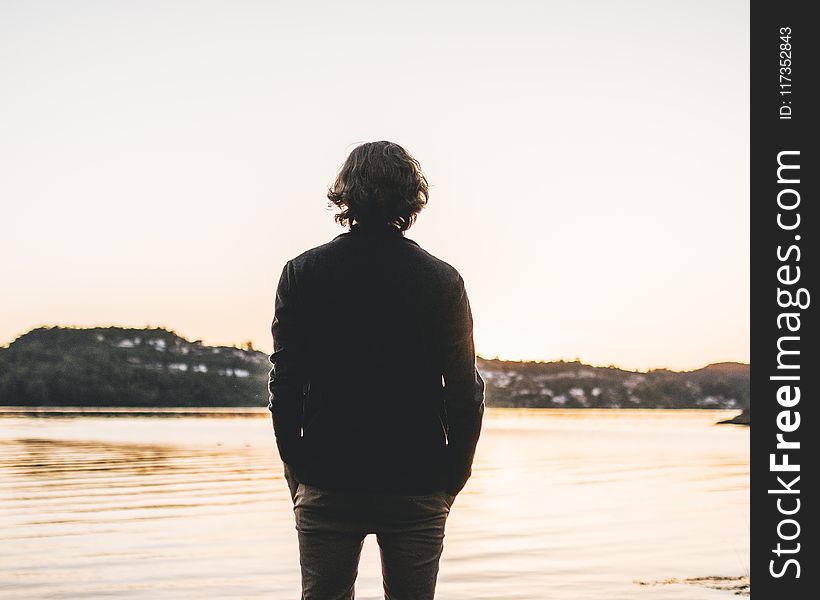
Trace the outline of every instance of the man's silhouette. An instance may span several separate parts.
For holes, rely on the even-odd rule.
[[[475,367],[472,315],[463,279],[455,268],[427,252],[404,235],[428,200],[428,185],[418,163],[398,144],[382,141],[359,145],[349,155],[327,196],[340,210],[335,219],[350,230],[287,261],[278,284],[272,327],[274,347],[269,385],[271,411],[276,440],[293,501],[300,553],[303,600],[352,600],[361,549],[366,534],[375,533],[380,547],[385,596],[389,600],[433,599],[443,544],[445,523],[453,501],[470,476],[484,411],[484,383]]]

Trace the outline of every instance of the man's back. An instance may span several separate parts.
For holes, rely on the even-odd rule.
[[[393,226],[353,224],[351,230],[288,261],[283,270],[277,294],[273,332],[275,348],[271,356],[270,403],[280,451],[298,481],[326,489],[397,492],[419,495],[441,489],[456,494],[467,480],[483,413],[483,382],[475,369],[471,314],[463,280],[455,268],[428,253]]]

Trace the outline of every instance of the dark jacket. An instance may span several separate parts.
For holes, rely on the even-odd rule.
[[[272,328],[274,351],[270,356],[269,403],[279,454],[295,481],[329,489],[425,494],[444,490],[455,496],[468,481],[484,412],[484,383],[475,366],[472,315],[463,279],[454,267],[427,252],[394,227],[354,225],[351,230],[286,262],[277,288]]]

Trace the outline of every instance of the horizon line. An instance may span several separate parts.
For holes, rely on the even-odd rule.
[[[699,367],[685,369],[668,367],[668,366],[641,368],[630,368],[611,362],[607,364],[586,362],[578,356],[570,359],[564,357],[554,358],[506,358],[497,354],[488,357],[477,351],[476,356],[481,359],[487,361],[497,360],[505,362],[532,363],[577,363],[596,368],[615,368],[620,370],[641,373],[647,373],[652,371],[665,370],[681,373],[696,371],[717,364],[734,364],[744,366],[750,366],[750,361],[734,360],[723,360],[706,363]],[[204,343],[202,339],[196,339],[192,340],[187,336],[180,333],[175,329],[164,325],[147,325],[139,327],[111,324],[103,325],[82,325],[42,324],[33,327],[16,336],[13,340],[0,344],[0,348],[9,348],[12,343],[27,333],[41,328],[85,329],[113,328],[138,330],[155,329],[163,330],[176,335],[189,343],[201,342],[205,345],[215,347],[219,346],[242,349],[242,345],[235,342],[232,344]],[[253,350],[265,353],[268,352],[254,347]]]

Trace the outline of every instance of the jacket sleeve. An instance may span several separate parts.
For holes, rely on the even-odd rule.
[[[297,472],[300,462],[303,398],[303,387],[307,379],[307,372],[304,348],[304,334],[297,297],[293,265],[289,260],[282,270],[276,293],[272,331],[274,352],[269,357],[272,367],[269,376],[269,404],[278,451],[285,466],[286,474]]]
[[[474,456],[481,429],[484,410],[484,382],[476,367],[473,334],[473,322],[471,310],[463,279],[459,276],[453,300],[449,304],[450,310],[446,312],[446,318],[443,327],[443,369],[445,404],[448,426],[447,463],[446,467],[447,491],[454,496],[459,493],[471,475]]]

